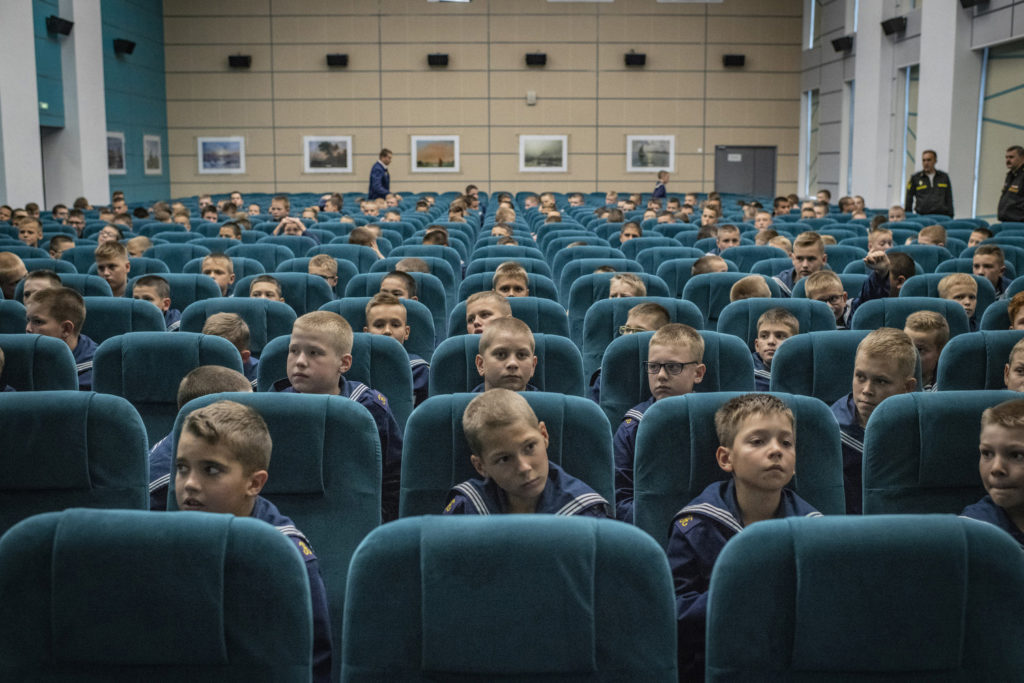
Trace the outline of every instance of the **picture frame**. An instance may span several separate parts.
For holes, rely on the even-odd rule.
[[[245,139],[241,136],[228,136],[224,137],[197,137],[197,151],[198,173],[203,174],[244,174],[246,165],[245,160]]]
[[[410,140],[411,162],[411,173],[460,173],[460,137],[456,135],[425,135],[419,136],[413,135]]]
[[[628,135],[626,149],[626,171],[632,173],[649,173],[664,170],[671,173],[675,171],[675,135]]]
[[[304,173],[353,173],[353,165],[352,136],[317,136],[303,136],[303,145]]]
[[[163,175],[162,160],[162,139],[160,135],[143,135],[143,167],[145,175]]]
[[[117,132],[107,131],[107,148],[108,174],[113,175],[124,175],[127,173],[126,166],[126,157],[125,134],[122,132]]]
[[[519,172],[567,172],[567,135],[520,135],[519,140]]]

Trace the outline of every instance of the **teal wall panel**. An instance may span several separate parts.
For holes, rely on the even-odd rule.
[[[37,82],[39,109],[39,121],[41,126],[64,127],[64,105],[61,54],[61,41],[63,37],[56,34],[49,34],[46,30],[45,20],[48,15],[59,15],[57,0],[33,0],[33,22],[35,42]]]

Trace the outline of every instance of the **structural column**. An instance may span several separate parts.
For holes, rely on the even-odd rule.
[[[3,28],[3,38],[0,42],[0,202],[15,206],[22,206],[29,202],[43,202],[43,179],[39,131],[38,98],[36,75],[35,44],[33,25],[33,2],[0,2],[0,24]]]

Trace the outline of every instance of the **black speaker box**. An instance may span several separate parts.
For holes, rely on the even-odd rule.
[[[442,53],[427,54],[428,61],[428,65],[434,67],[444,67],[448,65],[449,61],[449,55]]]

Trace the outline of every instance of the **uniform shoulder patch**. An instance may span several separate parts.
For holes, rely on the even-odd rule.
[[[304,557],[309,557],[314,554],[312,550],[306,542],[302,540],[298,540],[298,545]]]
[[[676,521],[680,528],[686,528],[693,519],[693,515],[688,515]]]
[[[377,398],[382,404],[387,405],[387,400],[385,396],[379,392],[377,392]]]

